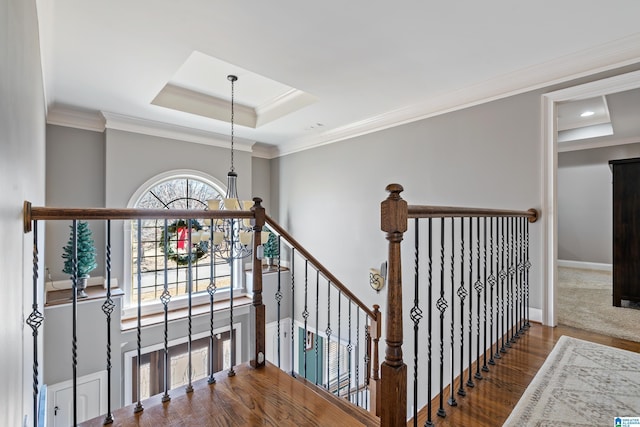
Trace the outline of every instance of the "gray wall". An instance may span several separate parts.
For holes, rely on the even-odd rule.
[[[260,158],[252,158],[252,186],[251,191],[252,197],[260,197],[263,201],[263,205],[266,210],[268,215],[271,215],[271,209],[274,204],[272,203],[271,188],[271,160]]]
[[[48,125],[46,140],[46,205],[53,207],[105,207],[105,137],[103,133],[52,125]],[[62,273],[63,261],[61,257],[63,248],[69,239],[69,222],[59,222],[51,221],[46,223],[46,244],[45,259],[52,280],[69,280],[68,275]],[[97,253],[98,267],[90,274],[94,276],[104,276],[104,266],[105,229],[103,221],[91,221],[89,225],[92,231]]]
[[[514,208],[518,209],[541,208],[541,188],[540,97],[538,93],[529,93],[398,127],[283,157],[276,161],[279,174],[280,222],[328,268],[370,306],[375,303],[385,307],[385,293],[376,294],[368,285],[368,271],[386,259],[386,241],[380,229],[380,202],[386,197],[385,186],[395,181],[405,187],[403,198],[415,204]],[[536,284],[532,290],[531,302],[534,307],[541,307],[541,264],[540,247],[542,227],[540,222],[532,225],[532,283]],[[413,263],[407,258],[404,262],[405,270]]]
[[[23,234],[22,211],[23,201],[27,200],[38,206],[44,205],[45,135],[45,111],[37,23],[36,4],[35,0],[0,0],[0,98],[0,223],[3,227],[3,243],[0,247],[0,290],[3,302],[0,312],[0,374],[0,410],[3,426],[21,426],[25,415],[32,424],[32,374],[33,352],[31,331],[22,321],[31,312],[32,290],[32,267],[33,233]],[[41,228],[39,238],[42,245],[44,232]]]
[[[618,146],[559,153],[557,182],[558,186],[558,258],[564,260],[612,264],[612,176],[608,164],[609,160],[640,157],[640,144],[628,144]]]

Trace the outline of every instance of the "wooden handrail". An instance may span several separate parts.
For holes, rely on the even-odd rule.
[[[408,218],[424,218],[477,217],[526,217],[532,223],[536,222],[539,216],[537,209],[530,209],[526,211],[476,208],[457,207],[435,206],[408,205]]]
[[[31,224],[33,220],[119,220],[142,219],[216,219],[239,218],[254,218],[255,214],[251,211],[215,210],[158,209],[120,208],[115,209],[111,208],[70,208],[48,207],[33,207],[30,202],[25,201],[23,212],[24,232],[27,233],[31,231]]]
[[[372,320],[376,320],[376,314],[362,302],[340,281],[314,257],[296,240],[283,228],[267,215],[266,218],[266,223],[281,236],[301,254],[305,258],[314,265],[319,272],[337,288],[364,311]]]

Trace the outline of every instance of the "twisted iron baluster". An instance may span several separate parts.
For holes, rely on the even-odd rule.
[[[437,307],[440,312],[440,370],[439,368],[440,382],[439,407],[437,415],[444,418],[446,415],[443,404],[444,400],[444,317],[446,309],[448,305],[445,298],[444,282],[445,260],[445,225],[444,218],[441,218],[440,239],[440,297],[437,302]]]
[[[419,219],[415,217],[414,222],[414,304],[410,312],[410,317],[413,322],[414,332],[414,349],[413,372],[413,414],[414,426],[417,426],[418,400],[418,356],[419,340],[418,342],[419,323],[422,317],[422,312],[419,306]]]
[[[291,249],[291,309],[292,317],[295,312],[295,249],[293,246]],[[294,318],[291,321],[291,338],[290,336],[291,344],[291,357],[290,361],[291,365],[291,376],[296,377],[294,364],[295,358],[294,352],[295,350],[295,331]]]
[[[480,313],[481,309],[481,295],[483,287],[483,284],[480,279],[481,264],[480,227],[480,218],[476,217],[476,231],[477,263],[477,277],[474,286],[477,296],[476,325],[476,353],[477,357],[476,364],[476,371],[474,378],[479,380],[483,378],[480,372],[480,335],[481,321],[480,323],[481,315]]]
[[[342,342],[341,339],[341,295],[342,297],[341,289],[338,289],[338,343],[337,350],[338,354],[337,361],[337,393],[340,397],[340,377],[341,379],[340,370],[340,347]]]
[[[319,363],[320,365],[319,356],[319,338],[318,332],[319,332],[318,328],[319,322],[319,270],[316,270],[316,301],[315,305],[316,309],[315,314],[315,325],[316,323],[314,340],[315,356],[315,366],[316,370],[315,375],[315,384],[318,385],[319,371]]]
[[[348,343],[347,347],[348,351],[348,363],[347,367],[348,375],[348,382],[347,397],[350,402],[351,400],[351,395],[352,373],[352,357],[351,359],[353,347],[352,342],[352,303],[350,299],[348,301]]]
[[[192,221],[190,218],[187,222],[188,226],[188,268],[187,272],[188,276],[187,280],[188,292],[188,339],[187,343],[188,363],[188,383],[185,389],[186,393],[190,393],[193,392],[192,377],[192,293],[193,287],[192,264]],[[230,332],[233,337],[233,326],[230,331]],[[233,280],[230,286],[233,287]],[[232,356],[232,366],[234,359]]]
[[[496,296],[495,294],[496,302],[495,312],[496,318],[495,331],[496,337],[496,348],[494,356],[495,359],[501,359],[500,348],[500,320],[499,316],[500,306],[500,288],[498,285],[501,270],[500,265],[500,218],[496,216],[495,221],[495,229],[496,237],[495,241],[496,257],[495,263],[497,276],[495,279],[496,291]]]
[[[464,286],[464,252],[465,248],[464,244],[465,240],[464,231],[464,218],[460,217],[460,224],[461,233],[460,242],[460,285],[457,291],[457,294],[460,300],[460,375],[460,380],[459,387],[457,394],[461,396],[465,396],[466,392],[464,388],[464,334],[465,330],[464,325],[464,303],[465,299],[468,294]]]
[[[525,260],[526,258],[525,267],[525,287],[526,309],[526,327],[530,329],[530,323],[529,300],[529,271],[531,267],[529,256],[529,221],[526,221],[525,248]]]
[[[509,283],[510,305],[509,303],[511,318],[509,322],[509,329],[511,332],[511,338],[508,342],[511,344],[516,342],[514,334],[515,325],[516,321],[515,316],[515,305],[516,303],[514,289],[514,285],[516,270],[515,247],[515,218],[509,218],[509,223],[511,224],[509,236],[509,248],[511,261],[509,264]]]
[[[488,283],[490,287],[490,301],[491,305],[490,312],[489,341],[490,342],[489,351],[490,358],[488,363],[491,365],[495,365],[493,349],[494,311],[495,305],[494,294],[494,290],[496,283],[496,278],[494,274],[494,218],[492,217],[489,221],[490,229],[489,236],[490,258],[490,274],[488,279]],[[496,354],[497,352],[497,342],[498,336],[496,332]]]
[[[308,260],[305,259],[305,266],[304,289],[304,308],[302,314],[304,321],[304,337],[306,341],[308,334],[308,319],[309,315],[308,306]],[[306,342],[303,348],[303,358],[304,356],[303,365],[303,375],[306,380],[308,378],[307,373],[307,353]]]
[[[38,330],[44,320],[43,314],[39,311],[38,300],[38,265],[39,261],[38,252],[38,225],[36,220],[33,220],[33,248],[32,252],[33,256],[32,277],[32,311],[25,322],[32,328],[33,346],[33,364],[32,368],[33,404],[34,426],[37,423],[38,417],[39,373],[38,350]]]
[[[357,389],[356,396],[356,405],[360,407],[360,395],[359,372],[360,360],[359,356],[360,350],[359,352],[360,346],[360,307],[356,305],[356,344],[355,348],[356,352],[355,357],[356,362],[355,369],[355,375],[356,391]]]
[[[432,218],[428,218],[428,302],[427,300],[428,314],[427,349],[428,355],[427,390],[427,419],[425,422],[425,427],[433,427],[432,414],[432,325],[433,318],[432,314],[433,308],[432,299],[433,283],[433,244],[432,240],[433,235],[432,230]]]
[[[507,278],[507,274],[505,270],[505,255],[506,251],[505,244],[505,223],[506,219],[502,216],[501,220],[500,243],[500,250],[501,256],[499,277],[501,290],[500,307],[501,317],[500,321],[501,325],[501,344],[500,353],[506,353],[505,339],[506,333],[505,310],[505,279]]]
[[[142,248],[141,221],[139,218],[137,221],[137,322],[136,333],[137,355],[137,360],[136,364],[137,368],[137,382],[136,393],[137,402],[134,408],[134,413],[140,412],[144,409],[141,403],[141,322],[142,280],[141,264],[142,256]]]
[[[325,331],[327,339],[327,373],[330,372],[330,357],[329,352],[332,332],[331,327],[331,282],[327,280],[327,302],[328,300],[327,309],[327,327]],[[330,376],[327,374],[327,380],[326,389],[330,389]]]
[[[232,377],[236,374],[234,367],[236,360],[236,345],[233,321],[234,313],[234,269],[232,252],[230,249],[230,258],[229,262],[230,270],[230,287],[229,294],[230,298],[229,305],[229,329],[231,345],[230,346],[230,367],[228,373],[227,372],[228,377]],[[230,239],[229,247],[234,248],[234,238],[235,220],[231,219],[231,232],[229,233]],[[293,356],[292,358],[292,364],[293,362]]]
[[[106,317],[107,351],[107,412],[103,424],[109,424],[113,423],[114,419],[111,409],[112,366],[111,357],[111,315],[115,309],[115,305],[111,297],[111,221],[107,220],[106,226],[107,226],[106,234],[105,261],[107,285],[107,289],[105,301],[102,306],[102,310]]]
[[[468,348],[468,378],[466,385],[472,389],[475,385],[472,377],[473,357],[473,297],[472,293],[473,275],[473,218],[469,218],[469,232],[468,236],[469,242],[469,295],[469,301],[468,322],[469,326],[468,339],[469,343]]]
[[[524,277],[526,268],[525,263],[524,250],[525,252],[524,243],[524,231],[525,223],[524,225],[525,218],[520,218],[519,223],[519,237],[520,259],[518,269],[520,274],[519,279],[519,289],[520,311],[519,317],[520,325],[519,332],[521,336],[524,332],[525,328],[525,308],[524,285]]]
[[[455,368],[455,355],[454,351],[455,345],[455,306],[454,302],[455,288],[455,250],[454,252],[455,244],[455,230],[454,218],[451,218],[451,244],[450,267],[450,280],[452,304],[451,303],[450,337],[450,360],[451,380],[449,389],[450,391],[450,396],[447,403],[451,406],[457,406],[457,402],[455,398],[454,390]]]
[[[72,251],[73,255],[72,270],[72,354],[72,372],[73,394],[73,414],[74,426],[77,425],[77,351],[78,347],[77,342],[77,302],[78,268],[78,253],[77,249],[78,239],[78,231],[77,220],[72,220]]]
[[[513,341],[513,325],[514,321],[513,314],[513,304],[514,300],[513,295],[513,277],[515,272],[514,263],[514,255],[513,251],[514,247],[513,236],[513,218],[509,218],[507,230],[508,230],[508,271],[507,269],[508,277],[508,297],[507,322],[508,326],[507,333],[507,342],[505,345],[510,348]]]
[[[514,336],[515,340],[520,338],[520,322],[521,314],[520,310],[521,304],[521,296],[520,292],[521,278],[522,267],[521,254],[521,235],[520,222],[519,218],[514,218],[515,226],[515,260],[516,276],[514,280],[515,294],[516,299],[515,306],[515,325],[514,329],[515,331]]]
[[[217,290],[215,266],[215,255],[213,243],[213,233],[211,233],[209,242],[210,254],[210,280],[207,289],[210,299],[210,315],[209,322],[210,320],[209,355],[209,361],[210,365],[209,368],[210,374],[208,380],[208,384],[213,384],[217,381],[214,376],[214,359],[213,355],[214,347],[214,298]]]
[[[277,290],[275,296],[277,303],[277,353],[278,367],[281,368],[281,302],[283,297],[281,289],[281,259],[280,255],[281,251],[281,236],[279,235],[277,236],[278,242],[278,263],[277,286]]]
[[[486,287],[488,278],[487,274],[487,219],[485,216],[483,219],[483,248],[484,246],[483,255],[483,276],[484,282],[483,287],[484,293],[483,310],[484,314],[483,319],[483,339],[484,343],[483,352],[483,364],[482,371],[486,372],[490,371],[487,365],[487,291]]]

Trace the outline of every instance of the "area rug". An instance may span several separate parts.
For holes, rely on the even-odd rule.
[[[614,426],[615,417],[640,417],[640,354],[564,336],[562,336],[528,387],[504,425],[516,427],[531,426]]]

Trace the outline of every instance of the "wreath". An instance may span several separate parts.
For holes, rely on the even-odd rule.
[[[165,241],[169,243],[166,249],[168,259],[172,260],[179,265],[185,265],[189,263],[189,250],[188,246],[189,240],[189,224],[187,220],[180,219],[175,221],[162,230],[160,243],[160,247],[164,249]],[[208,241],[201,241],[193,246],[191,253],[191,262],[197,261],[208,253]],[[191,219],[191,230],[201,231],[203,227],[196,219]],[[168,235],[165,239],[165,229]]]

